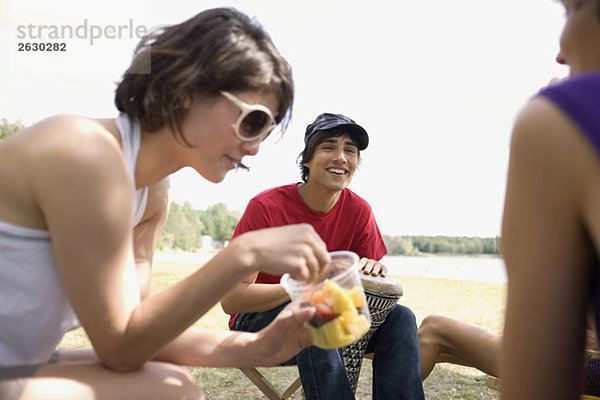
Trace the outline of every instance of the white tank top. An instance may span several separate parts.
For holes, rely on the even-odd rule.
[[[78,320],[62,287],[57,271],[48,231],[28,228],[0,221],[0,366],[8,366],[44,363],[54,350],[66,332],[79,326]],[[131,122],[125,114],[121,114],[116,121],[121,137],[123,156],[135,188],[135,167],[141,139],[139,124]],[[147,188],[136,190],[134,209],[134,227],[141,221],[147,202]]]

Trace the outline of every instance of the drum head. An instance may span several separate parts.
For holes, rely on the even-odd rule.
[[[396,297],[400,298],[403,294],[403,289],[400,283],[394,278],[388,275],[384,277],[378,276],[365,275],[361,271],[360,276],[364,289],[369,292],[382,295]]]

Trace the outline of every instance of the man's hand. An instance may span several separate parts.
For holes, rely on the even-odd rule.
[[[364,257],[359,260],[359,267],[360,265],[359,271],[361,271],[366,275],[376,276],[379,275],[385,277],[387,273],[387,267],[378,261],[370,259]]]

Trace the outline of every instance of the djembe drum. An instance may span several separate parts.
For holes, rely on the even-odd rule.
[[[343,357],[348,377],[353,391],[355,394],[363,359],[367,345],[374,333],[385,320],[394,306],[403,294],[402,286],[394,278],[387,276],[386,277],[365,275],[361,273],[361,278],[365,293],[371,320],[371,327],[363,337],[358,341],[350,345],[343,348]]]

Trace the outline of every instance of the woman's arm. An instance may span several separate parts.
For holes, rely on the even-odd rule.
[[[313,311],[310,307],[300,309],[293,305],[288,305],[269,326],[256,333],[220,331],[204,331],[193,328],[189,329],[162,349],[154,359],[160,361],[166,361],[183,365],[197,366],[230,367],[273,366],[289,360],[305,347],[312,345],[310,336],[303,323],[313,317]]]
[[[169,207],[169,192],[170,182],[168,177],[155,184],[148,187],[148,199],[146,209],[142,220],[134,229],[134,257],[139,280],[141,297],[145,298],[149,295],[153,256],[166,223]]]
[[[66,292],[99,357],[106,366],[118,370],[137,369],[169,342],[181,334],[208,310],[243,277],[256,271],[259,265],[274,274],[288,272],[299,278],[309,278],[316,275],[320,267],[328,262],[326,247],[311,226],[299,225],[250,233],[231,242],[229,246],[189,277],[140,302],[140,290],[133,256],[132,205],[133,192],[118,144],[110,134],[102,131],[86,120],[60,119],[48,122],[36,146],[35,160],[27,174],[33,182],[32,189],[46,220],[51,235],[60,277]]]
[[[591,180],[600,181],[600,172],[597,155],[574,125],[552,104],[544,99],[536,98],[526,107],[516,122],[512,140],[502,235],[502,248],[506,263],[508,278],[508,297],[501,367],[503,382],[503,399],[543,398],[548,399],[576,398],[579,389],[584,341],[586,307],[590,292],[590,275],[593,253],[587,231],[583,208]]]
[[[66,293],[80,321],[86,330],[99,357],[105,364],[117,369],[129,369],[134,363],[122,349],[128,339],[138,336],[137,329],[129,330],[129,323],[140,300],[140,291],[133,256],[133,191],[117,140],[99,124],[85,118],[62,116],[48,119],[35,126],[35,136],[27,158],[34,160],[25,173],[31,184],[33,197],[40,209],[50,233],[59,275]],[[143,358],[143,352],[133,350],[139,358]]]

